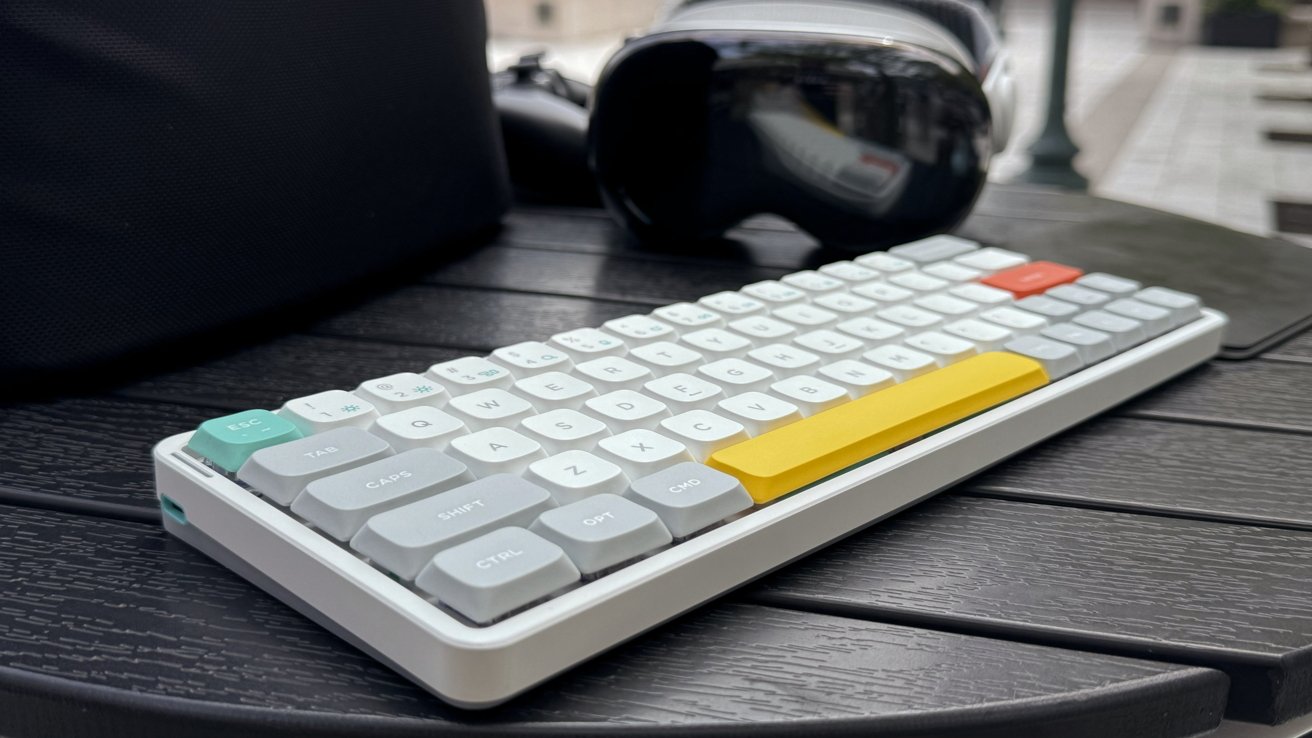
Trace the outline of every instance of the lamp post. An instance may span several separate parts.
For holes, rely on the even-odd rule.
[[[1080,150],[1071,138],[1065,124],[1066,88],[1067,82],[1070,33],[1073,17],[1074,0],[1054,0],[1053,38],[1049,82],[1049,91],[1044,128],[1039,136],[1028,149],[1031,159],[1030,167],[1018,176],[1018,181],[1036,184],[1053,185],[1069,189],[1084,190],[1088,188],[1088,180],[1074,169],[1073,160]]]

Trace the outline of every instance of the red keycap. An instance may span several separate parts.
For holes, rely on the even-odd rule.
[[[1073,281],[1082,275],[1083,270],[1051,262],[1037,261],[996,273],[980,280],[983,284],[1012,292],[1018,299],[1042,293],[1055,286]]]

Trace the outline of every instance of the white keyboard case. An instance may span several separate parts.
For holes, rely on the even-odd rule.
[[[1223,314],[1205,308],[1197,320],[1039,389],[803,489],[712,530],[535,607],[485,627],[467,625],[334,542],[183,452],[192,433],[168,437],[154,448],[157,489],[164,499],[163,523],[170,532],[450,703],[467,708],[491,707],[587,659],[692,608],[903,509],[1042,440],[1126,400],[1216,355],[1226,321]]]

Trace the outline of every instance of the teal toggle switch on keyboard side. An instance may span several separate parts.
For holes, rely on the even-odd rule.
[[[188,444],[188,448],[200,456],[209,460],[214,466],[234,474],[255,451],[300,438],[304,435],[292,422],[266,410],[258,409],[245,411],[203,422],[198,428]]]

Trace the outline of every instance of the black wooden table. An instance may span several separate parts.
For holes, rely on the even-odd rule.
[[[148,455],[151,443],[226,411],[279,405],[283,399],[600,322],[838,258],[810,250],[798,233],[770,226],[739,231],[738,240],[682,253],[649,251],[629,242],[597,211],[526,209],[514,212],[495,242],[438,267],[411,267],[370,295],[344,294],[215,340],[208,353],[177,346],[132,376],[86,377],[99,388],[4,407],[0,416],[0,732],[7,735],[438,735],[482,729],[492,733],[769,734],[851,733],[898,736],[1187,736],[1210,729],[1223,719],[1301,725],[1312,706],[1312,334],[1295,338],[1250,361],[1211,363],[919,506],[652,632],[493,711],[472,714],[447,707],[166,534],[158,526]],[[994,191],[965,228],[965,235],[1025,231],[1027,215],[1006,211],[1007,191]]]

